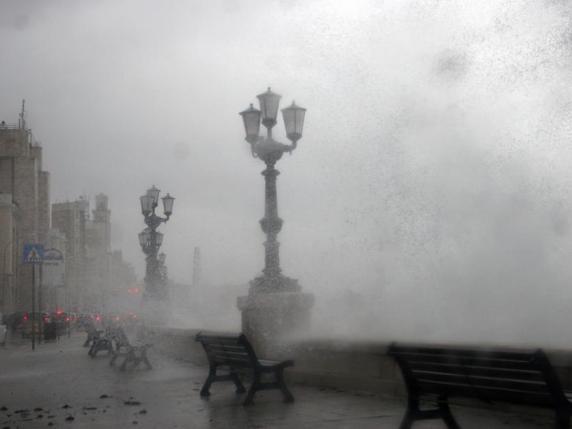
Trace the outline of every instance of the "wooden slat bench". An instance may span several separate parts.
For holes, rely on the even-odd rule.
[[[88,354],[90,357],[95,358],[99,351],[107,351],[110,355],[112,352],[112,341],[111,332],[109,328],[107,328],[103,331],[97,329],[94,334],[92,330],[91,335],[92,335],[91,344]]]
[[[126,369],[128,364],[132,364],[132,368],[137,367],[140,363],[144,363],[148,369],[152,369],[152,366],[147,357],[147,350],[152,344],[144,344],[132,345],[122,327],[117,327],[113,329],[111,336],[113,345],[112,350],[112,357],[110,361],[110,366],[113,366],[115,362],[120,356],[124,358],[119,370],[123,371]]]
[[[91,347],[96,339],[98,338],[103,331],[98,331],[95,326],[91,323],[91,324],[86,324],[85,329],[87,336],[85,341],[83,345],[83,347]]]
[[[237,370],[243,369],[252,370],[252,384],[242,405],[252,405],[255,393],[260,390],[273,389],[280,389],[286,402],[293,402],[294,398],[284,382],[283,372],[285,368],[293,366],[294,362],[290,360],[276,361],[258,359],[251,345],[245,336],[241,334],[199,333],[195,340],[201,343],[207,355],[209,363],[209,374],[200,392],[201,396],[205,397],[210,395],[209,388],[214,381],[231,381],[235,384],[237,393],[244,393],[245,389],[239,378]],[[272,374],[274,378],[273,382],[262,381],[263,374]],[[216,374],[219,369],[227,370],[227,374]]]
[[[555,409],[555,428],[569,428],[572,405],[568,400],[556,373],[545,353],[541,349],[512,351],[492,349],[449,348],[392,344],[387,353],[394,357],[401,370],[407,391],[408,397],[407,410],[399,429],[409,429],[416,420],[442,418],[449,429],[461,428],[450,411],[448,399],[452,397],[465,397],[476,398],[491,403],[496,401],[513,403],[536,407],[545,407]],[[436,408],[422,410],[419,402],[426,399],[436,399]]]

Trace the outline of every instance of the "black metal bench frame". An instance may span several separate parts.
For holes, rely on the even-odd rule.
[[[110,361],[110,366],[113,366],[115,362],[119,357],[123,357],[124,359],[120,367],[120,371],[125,371],[128,364],[133,363],[132,368],[136,368],[140,363],[144,363],[149,370],[153,368],[147,357],[147,350],[152,344],[131,345],[127,336],[122,327],[116,327],[112,333],[112,341],[113,345],[111,353],[112,357]]]
[[[96,330],[95,333],[90,333],[91,337],[91,345],[87,354],[94,359],[99,351],[107,351],[110,355],[113,351],[112,344],[112,340],[109,328],[104,331]]]
[[[282,393],[285,402],[294,402],[294,397],[285,384],[283,370],[294,365],[293,360],[275,361],[258,359],[248,339],[242,334],[229,335],[225,334],[205,334],[199,333],[195,340],[201,343],[206,353],[209,363],[209,374],[200,392],[201,397],[209,397],[211,384],[216,381],[231,381],[235,384],[237,395],[247,391],[240,380],[237,370],[244,369],[252,371],[252,383],[242,405],[252,405],[255,394],[260,390],[279,389]],[[261,380],[265,374],[273,375],[274,380],[269,382]],[[225,374],[216,374],[219,369],[225,369],[229,372]]]
[[[448,348],[391,344],[387,354],[395,358],[403,376],[408,396],[407,410],[399,429],[409,429],[416,420],[442,418],[449,429],[461,429],[452,414],[449,405],[449,397],[465,397],[476,398],[491,403],[495,401],[519,404],[537,407],[552,408],[555,412],[555,428],[570,429],[570,419],[572,412],[572,405],[566,397],[558,377],[547,356],[541,349],[526,351],[514,351],[491,349]],[[434,397],[438,408],[420,409],[421,401]]]
[[[91,347],[96,339],[99,337],[102,332],[102,331],[97,330],[94,325],[89,324],[91,325],[86,325],[85,329],[87,336],[85,342],[83,343],[83,347]]]

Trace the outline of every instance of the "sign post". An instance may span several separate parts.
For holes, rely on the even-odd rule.
[[[57,320],[56,322],[59,326],[61,325],[60,314],[60,309],[58,296],[60,292],[65,286],[65,265],[64,254],[59,249],[53,248],[46,248],[41,266],[41,274],[40,291],[44,290],[48,294],[50,301],[50,305],[55,306]],[[56,329],[56,335],[59,340],[60,328]],[[64,319],[69,319],[69,314],[66,318]]]
[[[32,338],[32,350],[35,350],[35,345],[36,305],[36,265],[41,264],[44,256],[44,248],[42,244],[25,243],[23,249],[23,256],[22,260],[23,264],[28,264],[32,265],[32,310],[31,314],[32,326],[31,330]],[[40,325],[42,322],[41,317],[40,319]]]

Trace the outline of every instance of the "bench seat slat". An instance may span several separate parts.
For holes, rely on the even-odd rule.
[[[397,355],[396,358],[402,359],[412,367],[414,367],[417,363],[424,364],[433,364],[438,365],[455,364],[469,367],[473,366],[487,368],[522,370],[527,370],[540,369],[535,367],[534,363],[530,361],[503,360],[497,359],[493,360],[489,360],[483,357],[468,358],[464,357],[456,357],[452,356],[448,357],[433,357],[431,356],[421,359],[421,356],[409,357],[401,355]]]
[[[248,359],[249,357],[248,353],[244,352],[227,351],[221,350],[210,350],[211,354],[218,356],[224,356],[240,358],[244,358]]]
[[[247,349],[243,346],[212,344],[207,344],[208,348],[213,350],[220,351],[240,352],[247,353]]]
[[[550,394],[541,392],[533,392],[514,389],[486,386],[461,384],[442,382],[436,382],[429,380],[419,380],[420,388],[439,394],[444,394],[450,397],[457,396],[479,398],[494,401],[511,402],[531,404],[551,405],[553,401]]]
[[[465,366],[453,363],[447,363],[417,362],[407,362],[411,371],[428,371],[477,376],[507,378],[521,380],[540,381],[544,380],[542,373],[538,370],[528,370],[508,368],[497,368],[482,366]]]
[[[246,355],[239,354],[219,353],[213,353],[212,356],[216,359],[227,359],[240,360],[244,361],[251,362],[250,356]]]
[[[408,355],[410,356],[417,355],[426,357],[431,356],[454,356],[471,358],[472,357],[482,357],[488,359],[513,360],[529,361],[535,350],[517,352],[507,351],[496,351],[444,348],[408,347],[401,347],[397,346],[392,348],[391,353],[393,355]]]
[[[529,364],[533,360],[532,355],[528,355],[528,357],[517,358],[495,354],[495,356],[490,356],[485,353],[476,353],[472,355],[451,353],[436,354],[424,353],[398,352],[392,352],[392,355],[410,360],[424,360],[437,362],[458,361],[466,362],[477,361],[483,361],[502,364],[504,363],[521,364]]]
[[[481,377],[467,376],[456,374],[437,373],[433,372],[420,371],[414,373],[415,377],[420,380],[438,383],[450,383],[466,385],[471,387],[478,386],[488,386],[492,388],[502,388],[537,393],[539,392],[548,394],[549,392],[546,383],[534,381],[518,380],[502,378]]]
[[[221,366],[236,367],[250,367],[253,365],[248,361],[241,360],[227,359],[214,359],[214,363]]]

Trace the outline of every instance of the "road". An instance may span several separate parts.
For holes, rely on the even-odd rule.
[[[56,343],[41,344],[33,353],[29,344],[12,344],[0,349],[0,428],[191,428],[356,428],[397,429],[405,407],[401,401],[360,393],[295,385],[291,387],[297,401],[293,404],[281,403],[279,392],[269,391],[257,395],[255,406],[241,407],[241,399],[228,383],[215,383],[211,389],[212,396],[207,400],[201,399],[198,391],[206,375],[206,368],[163,358],[155,351],[149,356],[155,368],[122,372],[109,366],[109,359],[102,355],[93,359],[87,356],[87,350],[82,347],[83,336],[76,335]],[[453,411],[463,428],[486,429],[506,428],[535,429],[551,427],[550,414],[524,412],[515,409],[493,410],[465,407],[454,407]],[[439,421],[417,422],[415,429],[439,429],[445,426]]]

